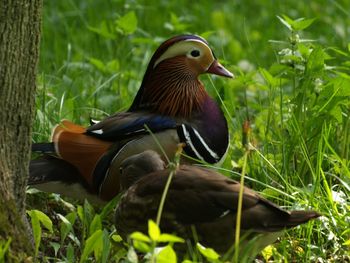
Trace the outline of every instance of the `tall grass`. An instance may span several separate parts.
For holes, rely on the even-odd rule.
[[[281,240],[264,252],[262,257],[266,260],[301,262],[328,260],[342,261],[348,258],[350,210],[350,165],[349,161],[350,139],[349,97],[350,93],[350,55],[349,51],[350,5],[349,1],[311,1],[307,3],[300,1],[183,1],[91,1],[44,1],[43,26],[37,97],[37,113],[34,125],[33,141],[44,141],[48,139],[52,127],[61,119],[66,118],[88,126],[89,116],[97,118],[128,108],[138,88],[150,57],[161,41],[175,34],[188,32],[203,35],[209,42],[219,59],[236,74],[237,79],[229,81],[203,75],[202,79],[211,95],[221,103],[229,123],[231,138],[229,154],[221,168],[226,175],[238,179],[237,173],[231,171],[242,167],[245,149],[243,144],[242,125],[248,120],[250,124],[249,140],[250,150],[247,160],[245,183],[271,200],[289,209],[316,209],[324,215],[322,219],[289,231]],[[130,260],[136,256],[131,250],[120,249],[120,241],[110,224],[103,224],[102,218],[92,220],[96,215],[88,205],[75,207],[60,201],[56,208],[66,216],[53,219],[60,226],[41,243],[42,260],[49,260],[49,256],[65,259],[87,258],[92,252],[99,261],[126,257]],[[102,254],[101,247],[86,249],[86,244],[92,240],[93,230],[100,230],[93,238],[114,246],[108,246],[108,255]],[[76,218],[92,230],[79,232]],[[50,200],[61,200],[58,196],[49,196]],[[49,206],[45,213],[53,214]],[[70,238],[63,238],[62,233],[66,233]],[[61,242],[53,241],[60,238]]]

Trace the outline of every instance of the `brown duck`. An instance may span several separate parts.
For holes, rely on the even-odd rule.
[[[165,203],[160,225],[162,231],[168,233],[174,233],[187,239],[193,240],[193,226],[200,244],[214,248],[217,252],[224,253],[229,250],[234,243],[238,198],[241,184],[214,171],[196,166],[182,165],[177,168],[176,173],[172,179]],[[132,156],[123,161],[121,168],[121,187],[125,192],[116,211],[116,227],[118,232],[124,238],[135,231],[147,232],[147,219],[155,220],[163,190],[169,175],[169,169],[165,169],[164,163],[156,152],[150,151],[145,152]],[[272,202],[267,200],[251,189],[244,187],[241,223],[241,237],[250,242],[254,237],[254,251],[259,250],[272,243],[280,236],[282,230],[300,225],[320,216],[319,212],[311,211],[287,211]]]

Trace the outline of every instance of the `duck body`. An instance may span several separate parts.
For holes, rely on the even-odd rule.
[[[229,77],[234,76],[218,63],[206,41],[198,36],[188,35],[181,35],[172,38],[162,43],[151,59],[140,88],[133,102],[128,111],[114,114],[99,122],[93,123],[88,129],[65,120],[55,127],[52,134],[52,142],[33,144],[32,151],[41,152],[43,156],[31,162],[29,184],[41,190],[60,193],[68,196],[77,195],[82,199],[91,195],[106,202],[119,193],[120,178],[119,168],[120,164],[125,158],[149,149],[160,153],[164,152],[168,158],[172,159],[179,143],[185,143],[185,154],[195,159],[211,163],[216,163],[222,159],[228,147],[229,141],[227,122],[221,110],[214,100],[209,96],[198,77],[201,73],[209,73]],[[184,157],[183,162],[190,161]],[[66,176],[60,176],[57,171]]]
[[[188,239],[192,241],[197,240],[202,244],[208,247],[214,248],[217,252],[224,253],[228,251],[234,243],[239,193],[241,186],[238,182],[230,179],[214,171],[192,165],[180,165],[172,178],[164,206],[160,226],[161,230],[166,233],[174,233],[181,237]],[[150,157],[157,155],[148,151],[128,158],[122,164],[122,188],[126,191],[119,203],[115,219],[117,231],[125,238],[130,234],[136,231],[147,233],[147,219],[156,219],[161,197],[170,172],[168,169],[158,169],[159,165],[152,170],[149,166],[159,157],[153,157],[153,162],[149,161]],[[244,187],[240,230],[243,243],[248,243],[253,240],[254,249],[259,251],[276,240],[281,235],[281,231],[304,223],[321,215],[314,211],[288,211],[267,200],[251,189]],[[194,239],[194,229],[196,234]]]

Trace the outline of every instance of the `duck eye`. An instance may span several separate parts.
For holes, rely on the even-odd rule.
[[[199,57],[200,55],[200,51],[198,50],[192,50],[190,53],[192,57]]]

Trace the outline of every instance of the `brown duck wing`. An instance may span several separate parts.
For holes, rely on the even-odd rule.
[[[239,183],[213,171],[193,166],[187,166],[183,165],[177,172],[171,183],[165,204],[164,212],[173,215],[180,224],[196,224],[218,220],[228,215],[231,219],[231,227],[235,228],[236,215],[238,203],[240,185]],[[265,232],[271,232],[278,231],[282,229],[299,225],[319,216],[318,212],[310,211],[296,211],[288,212],[275,204],[262,197],[252,190],[244,186],[242,210],[241,228],[252,231]],[[169,172],[166,170],[164,171],[151,174],[143,178],[137,183],[136,192],[138,196],[142,197],[153,196],[158,201],[163,191]]]
[[[193,166],[187,166],[183,165],[177,172],[172,181],[170,186],[165,205],[165,210],[170,213],[173,213],[180,222],[186,224],[194,224],[213,220],[222,216],[228,213],[236,212],[237,208],[239,189],[239,183],[213,171]],[[165,170],[160,172],[150,174],[140,180],[137,184],[136,192],[138,196],[142,197],[151,196],[155,197],[161,195],[168,177],[169,171]],[[248,189],[244,194],[243,205],[243,209],[248,209],[255,206],[260,200],[258,195]]]

